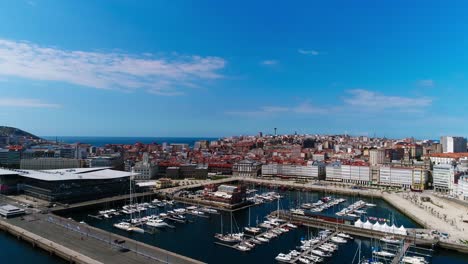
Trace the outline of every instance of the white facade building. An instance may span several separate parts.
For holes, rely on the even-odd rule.
[[[341,175],[344,182],[347,182],[361,184],[371,184],[371,175],[370,170],[368,166],[362,166],[346,165],[342,165],[341,167],[342,171],[342,175]]]
[[[418,188],[422,188],[426,185],[428,178],[428,173],[425,169],[411,168],[402,168],[386,166],[381,166],[379,172],[379,185],[396,186],[402,187],[409,188],[413,186],[417,186]]]
[[[334,163],[327,166],[326,167],[326,180],[337,181],[341,181],[343,180],[342,173],[341,164],[339,163]]]
[[[433,186],[435,191],[438,192],[449,193],[450,191],[453,187],[451,183],[453,181],[455,173],[455,167],[451,165],[447,164],[437,164],[439,165],[434,165],[433,170]]]
[[[274,177],[281,176],[286,177],[309,178],[313,178],[317,179],[322,178],[325,174],[325,166],[321,163],[308,163],[306,166],[289,164],[266,164],[262,165],[262,176],[270,176]]]

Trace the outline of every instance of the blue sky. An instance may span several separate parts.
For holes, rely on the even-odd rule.
[[[465,104],[468,98],[467,79],[467,3],[463,1],[306,1],[170,1],[78,1],[17,0],[0,2],[0,123],[21,128],[39,135],[112,136],[221,136],[272,132],[275,126],[283,133],[343,133],[397,137],[435,138],[444,134],[467,136]]]

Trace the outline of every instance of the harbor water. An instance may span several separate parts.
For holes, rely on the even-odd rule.
[[[151,233],[140,234],[127,232],[114,228],[113,225],[128,217],[127,215],[115,216],[109,219],[98,219],[88,216],[97,214],[97,210],[75,213],[64,215],[78,221],[84,221],[89,225],[125,236],[202,261],[209,263],[223,263],[228,264],[241,263],[245,264],[252,263],[277,263],[275,257],[280,253],[286,253],[300,245],[301,240],[317,235],[319,230],[312,228],[300,227],[283,234],[267,243],[259,245],[249,252],[242,252],[232,248],[216,244],[215,234],[220,232],[227,233],[242,231],[245,226],[254,226],[262,222],[267,215],[278,208],[276,200],[232,213],[211,214],[208,218],[188,215],[189,223],[184,224],[168,222],[175,228],[151,229]],[[381,199],[341,195],[334,195],[333,198],[343,198],[347,201],[323,212],[331,215],[360,199],[377,206],[366,208],[367,216],[387,219],[388,225],[394,223],[398,226],[402,225],[407,228],[415,228],[419,227],[416,223],[398,211]],[[353,258],[357,264],[357,253],[361,244],[361,256],[370,258],[372,247],[386,247],[378,242],[365,238],[357,237],[345,244],[341,245],[331,258],[326,259],[324,263],[352,263]],[[279,203],[280,209],[296,208],[299,204],[307,202],[314,202],[328,194],[324,193],[316,193],[292,191],[278,191],[283,197]],[[459,264],[468,262],[466,255],[450,251],[436,250],[431,263],[450,263]],[[189,206],[178,203],[174,206],[167,206],[167,208],[153,208],[141,213],[141,216],[161,213],[175,208]],[[118,208],[116,205],[107,204],[102,209]],[[141,227],[148,229],[145,225]],[[259,192],[266,191],[260,189]]]

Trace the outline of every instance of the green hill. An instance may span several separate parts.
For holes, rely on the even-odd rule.
[[[37,136],[22,130],[17,128],[5,126],[0,126],[0,137],[23,137],[35,139],[39,139],[41,138]]]

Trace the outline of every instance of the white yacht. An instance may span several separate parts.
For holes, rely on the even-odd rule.
[[[385,251],[374,251],[373,254],[378,256],[386,258],[390,258],[395,257],[395,254]]]
[[[338,233],[337,236],[345,239],[352,239],[354,238],[349,235],[344,233]]]
[[[245,231],[252,233],[255,233],[253,234],[261,232],[261,229],[257,227],[244,227]]]
[[[343,239],[344,238],[337,236],[335,236],[331,238],[331,241],[337,243],[343,244],[347,243],[347,240]]]
[[[380,241],[392,244],[400,244],[401,242],[401,240],[394,238],[396,237],[391,236],[387,236],[385,237],[380,239]]]
[[[282,262],[290,262],[292,259],[291,255],[287,254],[285,254],[281,253],[276,256],[278,257],[275,257],[275,260]]]
[[[160,228],[164,228],[169,226],[168,224],[161,219],[151,219],[146,222],[146,225],[153,227]]]
[[[312,250],[311,253],[318,256],[323,257],[330,257],[333,256],[329,253],[326,253],[320,250]]]
[[[421,257],[413,256],[406,256],[402,258],[402,263],[413,264],[426,264],[428,263],[425,258]]]

